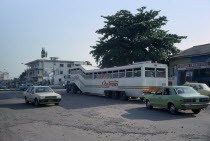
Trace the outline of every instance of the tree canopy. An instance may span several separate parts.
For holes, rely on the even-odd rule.
[[[105,24],[103,28],[95,32],[102,35],[97,42],[95,46],[91,46],[93,50],[90,52],[100,67],[110,67],[131,64],[134,62],[146,61],[150,60],[153,61],[157,61],[163,63],[168,63],[170,57],[175,54],[179,53],[179,49],[175,47],[174,43],[180,43],[182,39],[186,38],[186,36],[180,36],[173,34],[167,33],[169,32],[160,28],[166,24],[168,19],[164,16],[159,16],[159,11],[151,10],[146,12],[146,7],[142,7],[137,9],[137,13],[133,15],[130,11],[124,10],[119,11],[115,14],[110,16],[102,16],[105,20]]]

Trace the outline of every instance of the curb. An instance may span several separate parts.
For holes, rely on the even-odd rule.
[[[15,89],[0,89],[0,91],[19,91],[21,90]]]

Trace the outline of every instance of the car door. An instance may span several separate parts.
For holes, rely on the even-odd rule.
[[[158,89],[158,90],[154,95],[153,93],[152,102],[151,100],[152,105],[156,107],[160,107],[161,105],[161,100],[159,99],[161,99],[164,88],[162,88]]]
[[[30,97],[29,99],[30,95],[31,87],[27,89],[28,90],[24,92],[24,96],[26,96],[26,97],[29,101]]]
[[[170,88],[165,88],[161,97],[160,98],[161,104],[160,102],[160,107],[165,108],[167,108],[168,102],[170,99],[172,95],[172,92]]]
[[[29,97],[29,101],[32,102],[33,102],[34,98],[33,100],[34,91],[34,87],[33,86],[30,90],[28,97]]]

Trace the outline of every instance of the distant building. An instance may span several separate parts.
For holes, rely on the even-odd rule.
[[[5,81],[9,80],[9,73],[7,72],[1,72],[0,70],[0,81]]]
[[[57,84],[63,84],[70,80],[70,68],[74,66],[83,65],[87,65],[88,61],[70,61],[58,60],[54,58],[56,57],[52,57],[50,60],[44,59],[38,59],[25,64],[27,65],[27,68],[26,75],[27,83],[38,83]]]
[[[195,46],[186,50],[182,51],[178,54],[172,57],[169,64],[169,76],[174,77],[177,82],[178,85],[185,83],[186,81],[191,82],[202,82],[206,83],[210,85],[210,44],[205,44],[203,45]]]

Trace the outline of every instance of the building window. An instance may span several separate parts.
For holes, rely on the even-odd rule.
[[[64,67],[64,64],[60,64],[60,67]]]
[[[60,82],[63,80],[60,78],[59,81]]]
[[[60,71],[60,74],[63,74],[63,71]]]
[[[67,64],[67,67],[71,67],[71,64]]]
[[[200,77],[205,78],[206,78],[210,77],[210,69],[208,68],[204,69],[200,69]]]

